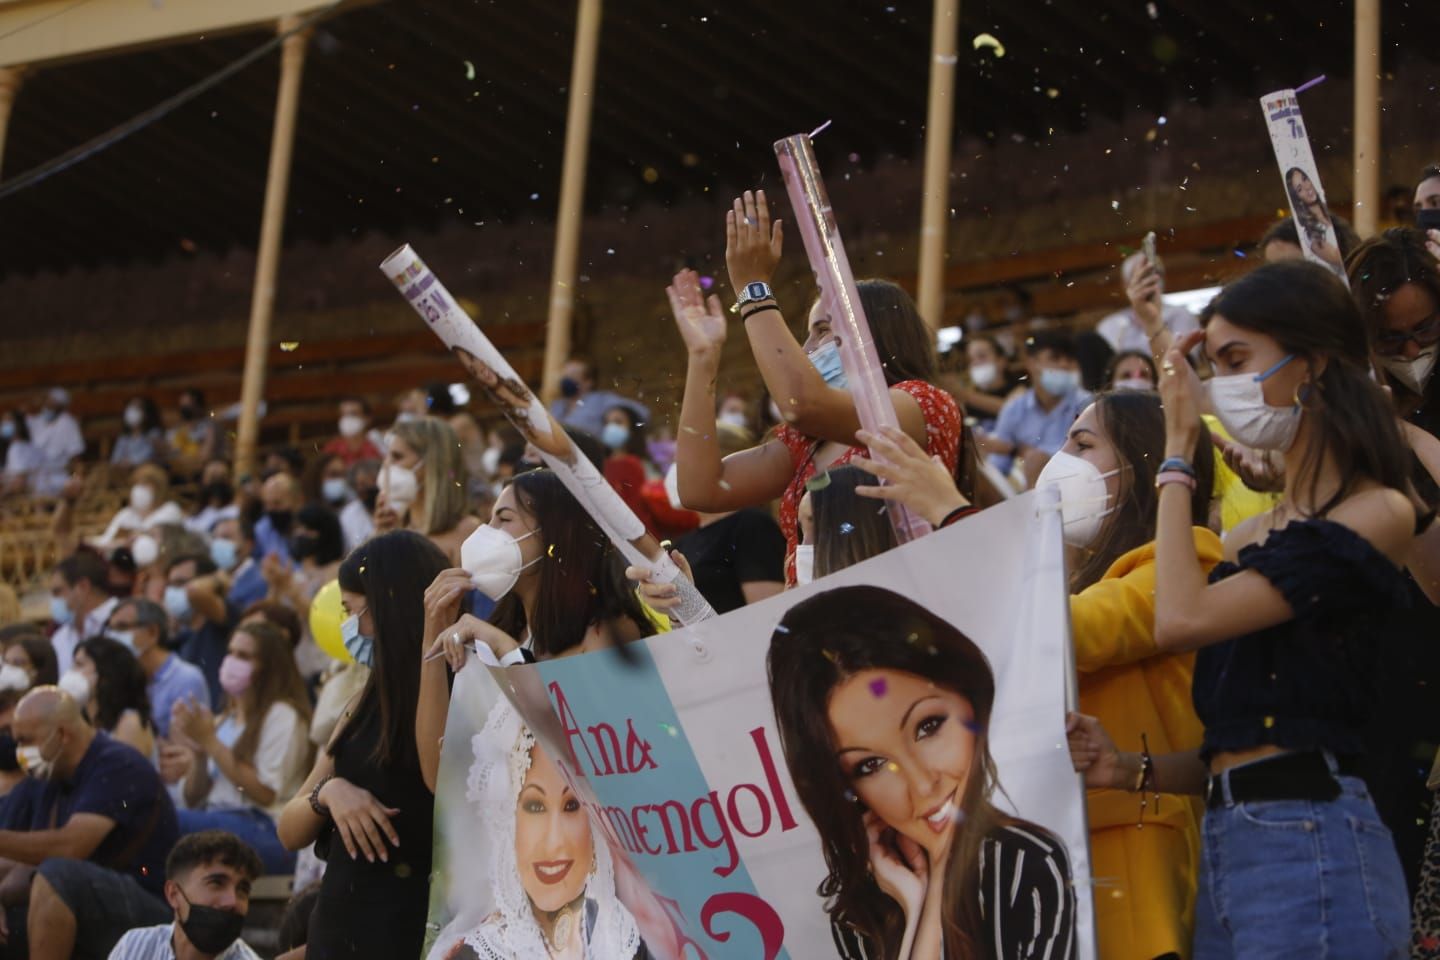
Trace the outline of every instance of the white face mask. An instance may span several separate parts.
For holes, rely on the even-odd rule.
[[[540,556],[528,563],[524,562],[519,542],[535,535],[537,531],[530,531],[518,539],[498,528],[486,524],[479,527],[463,542],[461,549],[461,565],[471,576],[476,588],[498,603],[513,588],[522,572],[540,561]]]
[[[145,415],[143,408],[136,406],[129,406],[124,410],[123,419],[126,426],[133,428],[137,428],[143,423]]]
[[[718,421],[741,429],[748,429],[748,418],[744,412],[731,410],[723,412],[717,418]]]
[[[58,682],[59,688],[69,694],[82,707],[86,706],[91,695],[91,686],[86,676],[78,670],[72,669],[62,674]]]
[[[484,450],[480,457],[480,463],[486,477],[493,477],[497,471],[499,466],[502,454],[502,450],[497,447],[491,447]]]
[[[366,422],[364,416],[346,415],[339,418],[338,425],[340,434],[345,437],[352,438],[360,435],[365,430]]]
[[[797,585],[805,585],[814,581],[814,554],[815,548],[813,544],[798,544],[795,551],[795,568]]]
[[[379,490],[385,494],[390,507],[398,513],[403,514],[417,500],[419,489],[417,473],[410,468],[389,462],[382,469],[379,476]]]
[[[998,365],[994,363],[980,363],[970,366],[970,377],[976,387],[983,390],[991,388],[999,381],[1000,377]]]
[[[54,772],[54,759],[46,759],[43,755],[43,748],[38,745],[17,746],[16,752],[20,767],[27,775],[39,780],[44,781],[51,779]]]
[[[1119,473],[1118,469],[1102,474],[1098,467],[1088,461],[1070,454],[1062,450],[1053,455],[1037,478],[1036,488],[1054,484],[1059,487],[1064,541],[1070,546],[1083,548],[1092,543],[1102,527],[1104,518],[1114,510],[1109,506],[1110,496],[1105,480]]]
[[[134,484],[131,489],[129,498],[130,506],[136,511],[143,514],[149,512],[154,505],[155,494],[153,488],[146,484]]]
[[[1264,401],[1263,382],[1295,358],[1292,354],[1259,375],[1246,373],[1213,377],[1207,384],[1212,408],[1225,429],[1237,442],[1255,449],[1285,452],[1292,446],[1301,420],[1299,404],[1286,407],[1272,407]]]
[[[1399,356],[1381,358],[1381,365],[1404,386],[1416,394],[1423,393],[1436,364],[1437,357],[1440,353],[1440,346],[1430,346],[1411,361]]]
[[[23,668],[12,664],[7,663],[0,667],[0,691],[11,690],[23,692],[29,689],[32,683],[31,675]]]

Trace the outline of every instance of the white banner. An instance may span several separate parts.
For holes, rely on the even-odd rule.
[[[490,672],[473,661],[456,679],[437,793],[437,871],[432,898],[430,958],[531,957],[537,943],[552,955],[598,958],[831,958],[847,943],[856,956],[893,956],[940,931],[941,917],[954,911],[983,956],[1095,957],[1084,792],[1070,765],[1063,725],[1070,665],[1068,606],[1058,512],[1032,492],[800,589],[626,648]]]
[[[1294,89],[1283,89],[1263,96],[1260,101],[1304,256],[1334,272],[1349,287],[1332,217],[1324,198],[1320,178]]]

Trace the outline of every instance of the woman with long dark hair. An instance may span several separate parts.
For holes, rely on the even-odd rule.
[[[253,622],[234,629],[218,673],[225,695],[224,708],[216,717],[203,705],[178,701],[172,715],[171,736],[192,750],[183,792],[186,808],[178,811],[182,834],[219,828],[237,834],[257,850],[269,873],[293,872],[295,857],[280,845],[274,818],[301,778],[308,761],[308,724],[311,711],[306,689],[294,662],[292,645],[284,633],[267,622]]]
[[[993,674],[982,651],[956,627],[909,599],[879,587],[854,586],[823,592],[789,609],[775,630],[767,657],[770,689],[782,745],[796,792],[820,835],[828,873],[820,886],[840,956],[901,958],[1049,956],[1062,959],[1075,956],[1075,904],[1065,846],[1044,829],[1000,812],[990,800],[998,784],[987,741],[995,690]]]
[[[449,699],[445,670],[447,663],[456,671],[464,666],[471,641],[485,642],[502,663],[518,663],[525,659],[547,659],[603,649],[654,634],[657,630],[626,577],[624,561],[616,548],[551,470],[537,469],[518,475],[497,499],[490,522],[471,536],[462,549],[464,567],[443,571],[426,593],[425,639],[447,655],[425,664],[416,730],[426,783],[434,786]],[[488,623],[459,612],[463,595],[477,588],[497,603]]]
[[[422,778],[416,748],[415,719],[419,699],[425,589],[447,565],[445,555],[428,538],[414,531],[393,531],[368,541],[349,555],[339,569],[342,603],[349,617],[341,627],[346,646],[356,661],[370,667],[370,677],[318,757],[310,776],[285,808],[279,823],[280,839],[293,851],[313,843],[328,863],[310,928],[307,956],[311,960],[359,956],[419,956],[423,942],[432,856],[433,795]]]
[[[120,642],[105,636],[83,639],[77,646],[71,671],[84,678],[87,696],[75,698],[82,703],[85,715],[95,727],[108,733],[115,739],[129,744],[142,754],[153,759],[156,755],[156,742],[147,687],[148,678],[133,652]],[[62,681],[62,686],[73,694],[72,681]]]
[[[1338,275],[1343,275],[1344,269],[1341,253],[1336,243],[1331,241],[1330,232],[1333,227],[1331,215],[1325,202],[1314,183],[1301,167],[1291,167],[1286,174],[1286,183],[1293,210],[1297,217],[1297,225],[1304,234],[1303,240],[1310,250]]]
[[[1192,699],[1206,730],[1199,757],[1207,767],[1203,852],[1197,903],[1196,956],[1202,959],[1270,955],[1401,956],[1409,929],[1404,879],[1392,839],[1361,780],[1349,775],[1374,704],[1378,646],[1373,633],[1376,615],[1406,601],[1405,563],[1417,533],[1432,515],[1412,494],[1409,458],[1388,398],[1370,376],[1364,326],[1355,302],[1343,285],[1316,264],[1287,262],[1263,266],[1226,287],[1202,313],[1203,332],[1184,338],[1166,354],[1162,368],[1167,460],[1159,474],[1155,638],[1162,650],[1197,650]],[[1286,493],[1277,507],[1232,529],[1225,543],[1225,559],[1206,576],[1190,535],[1194,472],[1191,461],[1200,433],[1199,386],[1182,357],[1201,340],[1217,371],[1208,388],[1215,414],[1238,443],[1283,455]],[[1151,777],[1155,790],[1179,787]]]
[[[818,472],[847,463],[865,452],[854,440],[861,423],[839,357],[839,326],[818,302],[809,312],[808,334],[803,345],[793,336],[768,285],[780,258],[781,231],[778,223],[772,228],[763,192],[735,200],[735,208],[727,214],[727,265],[733,290],[746,296],[742,317],[756,363],[785,421],[763,444],[721,459],[714,429],[716,383],[729,321],[715,295],[706,300],[694,271],[681,271],[667,291],[689,357],[677,441],[678,491],[685,508],[714,513],[763,504],[780,497],[780,522],[787,541],[787,583],[795,583],[792,556],[798,540],[797,511],[808,480]],[[896,284],[882,280],[863,280],[856,284],[900,427],[954,472],[959,458],[961,415],[955,400],[935,383],[936,365],[933,337],[910,297]]]

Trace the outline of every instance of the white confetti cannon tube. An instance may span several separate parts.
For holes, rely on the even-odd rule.
[[[1260,101],[1304,257],[1330,270],[1348,287],[1348,277],[1343,266],[1332,216],[1325,202],[1318,171],[1299,106],[1296,90],[1287,88],[1266,94]]]
[[[798,134],[773,143],[794,214],[817,284],[822,308],[828,315],[837,337],[842,364],[860,422],[865,430],[876,434],[882,426],[899,427],[888,387],[816,159],[810,135]],[[897,502],[890,502],[887,512],[901,544],[932,532],[929,524]]]
[[[534,393],[407,243],[382,262],[381,269],[432,330],[458,358],[467,371],[489,389],[499,385],[525,405],[500,404],[508,420],[535,445],[548,466],[631,564],[649,569],[653,582],[674,582],[679,590],[680,606],[672,615],[685,625],[715,616],[712,608],[635,515],[561,427],[554,422]]]

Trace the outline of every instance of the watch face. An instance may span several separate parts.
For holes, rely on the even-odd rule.
[[[762,282],[756,282],[748,284],[745,291],[747,299],[752,300],[765,299],[771,295],[768,286]]]

